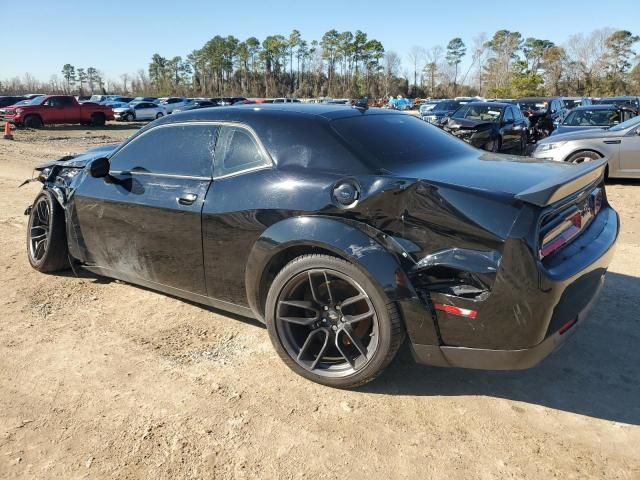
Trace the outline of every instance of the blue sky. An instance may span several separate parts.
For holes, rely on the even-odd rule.
[[[477,33],[486,32],[489,36],[499,29],[516,30],[527,36],[549,39],[561,45],[571,34],[606,27],[629,30],[640,35],[640,0],[589,0],[577,1],[521,0],[506,2],[483,0],[418,1],[410,2],[329,0],[313,1],[262,1],[246,0],[221,2],[200,0],[111,1],[102,2],[67,0],[0,0],[0,15],[2,19],[2,36],[5,40],[0,68],[0,79],[30,73],[43,81],[60,71],[65,62],[84,67],[93,66],[104,72],[107,78],[118,79],[122,73],[134,73],[140,68],[147,68],[150,57],[156,52],[168,57],[187,54],[216,35],[234,35],[242,40],[252,35],[261,39],[270,34],[287,34],[296,27],[307,40],[320,39],[323,33],[332,28],[342,31],[360,29],[381,41],[387,50],[395,50],[403,59],[405,67],[409,70],[406,55],[411,46],[420,45],[428,48],[438,44],[445,46],[452,37],[460,36],[470,48]]]

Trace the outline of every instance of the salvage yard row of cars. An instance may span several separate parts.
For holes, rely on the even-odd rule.
[[[425,121],[478,148],[492,152],[531,155],[538,158],[576,163],[607,157],[609,161],[606,171],[606,176],[640,178],[640,137],[635,133],[640,111],[640,97],[627,96],[597,99],[569,97],[529,97],[517,99],[487,101],[474,97],[424,101],[419,107],[420,117]],[[108,120],[135,121],[153,121],[170,114],[206,108],[250,104],[290,104],[301,103],[298,99],[284,98],[251,100],[241,97],[194,98],[174,97],[128,97],[112,95],[97,95],[78,99],[72,96],[32,94],[26,97],[0,97],[0,105],[14,104],[0,108],[0,120],[31,128],[39,128],[46,124],[79,123],[84,125],[101,126]],[[354,103],[347,99],[325,99],[321,103],[349,106]]]

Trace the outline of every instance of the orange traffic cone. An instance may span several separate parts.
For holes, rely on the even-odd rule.
[[[11,133],[11,128],[9,122],[7,122],[5,123],[4,134],[4,139],[13,140],[13,136]]]

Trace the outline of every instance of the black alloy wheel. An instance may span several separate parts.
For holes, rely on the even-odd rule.
[[[27,234],[27,253],[30,264],[35,269],[41,272],[51,272],[63,270],[69,267],[69,259],[66,238],[64,212],[50,191],[43,190],[36,199],[31,209]]]
[[[398,349],[404,335],[398,314],[393,304],[386,305],[384,298],[365,276],[351,264],[343,260],[322,255],[308,255],[292,261],[276,278],[269,293],[267,323],[272,340],[279,354],[294,371],[317,382],[337,387],[353,387],[373,379],[391,360]]]

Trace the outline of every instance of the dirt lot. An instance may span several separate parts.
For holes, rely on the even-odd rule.
[[[16,188],[38,162],[126,137],[134,130],[118,124],[98,130],[50,128],[37,132],[17,131],[15,142],[0,141],[0,477],[5,478],[321,478],[541,479],[640,478],[640,316],[640,183],[611,183],[607,192],[622,216],[622,233],[603,295],[589,322],[563,348],[536,368],[525,372],[486,372],[440,369],[416,366],[405,351],[380,379],[360,391],[331,390],[311,383],[289,372],[272,351],[265,329],[256,323],[130,285],[89,276],[47,276],[31,270],[25,257],[25,209],[38,191],[37,184]]]

